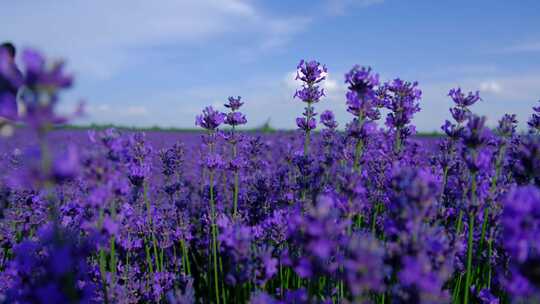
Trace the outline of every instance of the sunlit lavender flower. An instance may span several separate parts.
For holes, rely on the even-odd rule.
[[[207,107],[203,110],[203,114],[196,117],[196,121],[195,124],[205,129],[213,131],[217,128],[225,121],[226,115],[220,112],[215,110],[210,106],[208,107]]]
[[[322,81],[326,78],[327,70],[326,66],[322,65],[318,62],[313,60],[314,61],[309,61],[301,60],[297,67],[297,72],[296,79],[300,80],[307,84],[314,84],[318,83]]]

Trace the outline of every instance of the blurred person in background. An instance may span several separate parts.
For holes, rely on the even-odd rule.
[[[8,135],[12,132],[13,128],[11,123],[17,119],[18,113],[17,99],[20,87],[18,85],[16,79],[23,77],[15,62],[16,54],[16,48],[11,42],[5,42],[0,45],[0,135]]]

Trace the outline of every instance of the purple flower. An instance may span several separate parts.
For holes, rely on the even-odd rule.
[[[220,112],[215,110],[210,106],[208,107],[207,107],[203,110],[203,114],[196,117],[196,125],[210,131],[214,131],[217,128],[225,121],[226,115]]]
[[[326,78],[327,70],[326,66],[322,65],[318,62],[313,60],[314,61],[309,61],[301,60],[297,67],[297,74],[296,78],[308,84],[315,84],[320,82]]]
[[[450,109],[451,114],[455,121],[460,124],[466,121],[469,115],[470,115],[470,111],[467,109],[465,108],[455,107]]]
[[[371,67],[360,67],[359,65],[355,65],[349,72],[345,74],[345,83],[348,84],[348,89],[356,93],[362,99],[369,98],[373,98],[375,95],[375,87],[379,85],[379,75],[370,73],[372,71]]]
[[[540,106],[536,106],[538,107],[533,107],[533,110],[534,112],[528,122],[527,122],[530,128],[534,130],[536,130],[536,132],[540,132]]]
[[[449,92],[448,94],[454,102],[454,103],[460,107],[465,108],[470,106],[474,104],[481,99],[479,95],[479,91],[474,92],[469,92],[466,94],[461,91],[461,88],[452,88]]]
[[[315,118],[311,118],[308,120],[304,117],[299,117],[297,118],[296,119],[296,123],[299,129],[306,131],[308,131],[312,130],[316,128],[316,122]]]
[[[58,158],[54,160],[52,171],[53,177],[57,182],[61,182],[72,179],[77,176],[80,170],[80,165],[78,151],[74,145],[69,145],[67,151],[67,153]]]
[[[422,94],[421,90],[417,88],[418,84],[417,82],[407,82],[398,78],[385,84],[382,89],[382,97],[385,101],[386,107],[392,112],[387,115],[386,126],[397,128],[403,128],[406,124],[410,123],[414,113],[419,112],[420,108],[418,102]]]
[[[207,156],[204,163],[205,167],[209,169],[210,170],[215,170],[222,167],[224,163],[223,159],[222,158],[219,154],[218,154],[215,153],[207,155]]]
[[[511,137],[515,133],[517,125],[518,122],[515,114],[505,114],[499,121],[497,129],[497,133],[504,137]],[[539,109],[540,111],[540,106]]]
[[[526,186],[524,187],[516,188],[512,190],[507,194],[504,205],[504,209],[501,221],[504,229],[504,245],[514,260],[519,263],[523,263],[532,255],[540,255],[540,241],[537,236],[540,232],[540,190],[533,186]]]
[[[321,97],[325,96],[324,89],[322,89],[318,86],[312,86],[308,87],[306,86],[301,89],[296,91],[294,95],[294,98],[298,97],[298,98],[304,102],[309,103],[317,103],[320,99]]]
[[[471,115],[468,120],[466,126],[463,131],[461,135],[464,144],[471,149],[475,150],[487,144],[490,135],[490,131],[485,126],[486,117],[480,117],[475,115]]]
[[[372,120],[376,120],[380,119],[380,113],[372,99],[364,98],[355,91],[349,91],[346,95],[347,101],[346,103],[348,107],[347,111],[358,117],[364,118],[366,117]]]
[[[235,126],[242,125],[247,123],[247,119],[246,119],[245,115],[239,112],[231,112],[226,115],[225,124],[232,125],[230,126]]]
[[[228,99],[229,102],[226,104],[224,106],[232,110],[233,112],[238,110],[238,109],[245,103],[241,102],[241,98],[240,96],[236,97],[236,98],[232,96],[228,97]]]
[[[346,256],[344,262],[344,275],[351,291],[354,296],[359,296],[368,292],[380,292],[384,290],[384,280],[386,272],[383,261],[384,253],[384,249],[377,240],[368,235],[354,234],[348,242],[346,248]]]
[[[337,128],[338,125],[335,119],[335,117],[332,111],[328,110],[327,110],[320,114],[320,122],[329,129],[333,129]]]
[[[4,118],[10,120],[15,120],[17,117],[17,105],[15,96],[9,93],[4,92],[0,92],[0,119]]]

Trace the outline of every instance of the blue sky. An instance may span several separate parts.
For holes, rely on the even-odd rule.
[[[421,131],[436,131],[449,115],[448,110],[451,104],[446,94],[451,87],[460,86],[467,90],[480,90],[484,100],[473,109],[487,117],[492,126],[505,112],[516,113],[523,128],[533,105],[540,97],[540,1],[443,1],[367,0],[273,1],[248,0],[76,1],[71,0],[41,1],[20,0],[0,2],[0,39],[14,41],[17,45],[35,47],[55,58],[67,58],[69,68],[76,76],[76,87],[64,96],[62,107],[67,112],[82,98],[87,103],[87,116],[78,123],[96,122],[135,126],[192,127],[195,117],[205,105],[213,105],[221,108],[228,95],[242,95],[246,103],[245,108],[250,128],[260,125],[269,119],[273,127],[294,128],[294,118],[302,112],[302,103],[292,99],[296,84],[292,76],[299,59],[317,59],[329,67],[329,78],[325,85],[329,95],[315,108],[334,110],[342,126],[351,118],[345,110],[343,75],[353,64],[369,65],[386,80],[397,77],[419,81],[424,97],[421,102],[422,112],[413,120]]]

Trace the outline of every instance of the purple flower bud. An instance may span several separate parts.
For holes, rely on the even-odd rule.
[[[452,88],[449,92],[448,94],[454,102],[457,105],[464,108],[468,107],[474,104],[481,99],[479,95],[479,91],[474,92],[469,92],[465,95],[461,90],[461,88]]]
[[[241,102],[241,96],[235,97],[231,96],[227,98],[229,102],[226,104],[224,106],[231,109],[232,111],[236,111],[245,103]]]
[[[228,113],[225,120],[225,124],[232,126],[236,126],[246,124],[247,122],[245,115],[239,112],[232,112]]]
[[[335,117],[332,111],[328,110],[327,110],[320,114],[320,122],[325,126],[330,129],[334,129],[337,128],[338,125],[336,121],[335,122]]]
[[[374,97],[375,93],[374,88],[379,85],[379,74],[371,74],[371,67],[360,67],[359,65],[355,65],[349,72],[345,74],[345,83],[349,85],[348,89],[354,92],[363,98],[366,97]]]
[[[320,99],[321,97],[325,96],[324,89],[320,89],[319,86],[313,86],[311,87],[304,87],[301,89],[296,91],[295,95],[294,93],[294,98],[298,97],[298,98],[304,102],[317,103]]]
[[[299,129],[306,131],[312,130],[316,128],[316,122],[315,118],[310,118],[308,122],[305,117],[300,117],[296,118],[296,123]]]
[[[528,124],[530,127],[538,132],[540,132],[540,106],[536,106],[538,107],[533,107],[533,110],[534,112],[528,122]],[[538,102],[540,103],[540,99]]]
[[[325,65],[322,65],[318,62],[313,60],[308,62],[304,60],[301,60],[297,67],[297,74],[296,78],[308,84],[315,84],[320,82],[326,78],[327,69]]]
[[[208,107],[207,107],[203,110],[203,114],[196,117],[196,121],[195,124],[205,129],[213,131],[217,128],[225,121],[226,115],[220,112],[215,110],[210,106]]]

